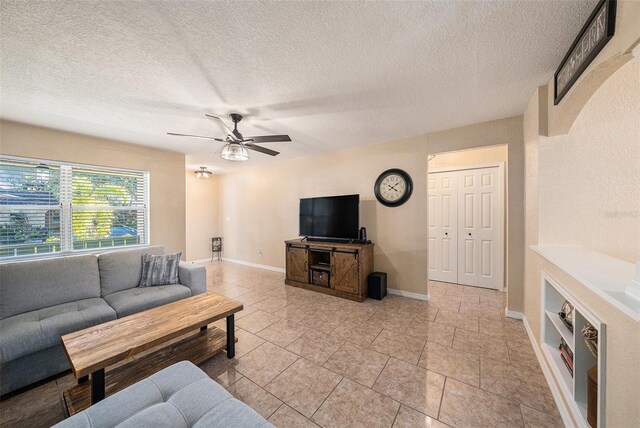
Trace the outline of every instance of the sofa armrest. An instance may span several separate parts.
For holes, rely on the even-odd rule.
[[[185,262],[180,262],[179,265],[179,272],[178,272],[180,284],[181,284],[191,289],[192,296],[195,295],[205,293],[207,289],[206,280],[206,268],[203,266]]]

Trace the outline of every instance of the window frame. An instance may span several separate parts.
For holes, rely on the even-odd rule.
[[[31,260],[55,258],[86,254],[96,254],[127,249],[142,248],[150,246],[151,239],[150,212],[151,208],[150,201],[151,187],[149,170],[142,170],[81,163],[60,161],[2,154],[0,152],[0,160],[29,163],[35,163],[59,168],[60,194],[60,203],[59,207],[60,217],[60,251],[30,255],[22,255],[0,258],[0,264]],[[141,174],[143,181],[143,215],[145,228],[144,233],[144,243],[137,244],[85,249],[73,249],[73,239],[72,224],[74,211],[72,201],[73,196],[72,177],[74,168],[81,169],[88,169],[96,171],[102,171],[106,174],[113,173],[124,173]],[[67,181],[68,190],[63,191],[63,181]],[[100,206],[101,209],[114,207],[106,206]],[[81,210],[87,208],[83,206]],[[67,177],[63,178],[66,173]]]

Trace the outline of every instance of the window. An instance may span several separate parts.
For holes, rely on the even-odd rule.
[[[0,157],[0,260],[84,251],[148,244],[148,172],[142,171],[120,170],[18,158]]]

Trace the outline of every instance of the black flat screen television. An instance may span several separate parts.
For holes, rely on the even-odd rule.
[[[299,230],[299,235],[311,238],[338,239],[343,240],[354,239],[358,239],[359,213],[359,195],[351,195],[309,198],[300,199]]]

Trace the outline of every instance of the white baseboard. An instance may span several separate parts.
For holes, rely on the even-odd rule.
[[[197,264],[211,262],[211,259],[200,259],[196,260],[190,260],[186,262],[189,263]]]
[[[531,344],[548,385],[551,391],[563,422],[566,427],[575,426],[569,410],[566,405],[562,397],[562,393],[559,391],[558,387],[538,345],[525,315],[522,315],[522,320]]]
[[[282,273],[286,272],[284,268],[280,268],[267,265],[259,264],[246,261],[242,260],[223,257],[223,261],[246,266],[267,270]]]
[[[509,309],[505,307],[505,315],[510,318],[514,319],[521,320],[524,318],[524,314],[522,312],[507,310]]]
[[[389,294],[401,296],[415,299],[419,300],[428,301],[429,299],[429,295],[427,294],[423,294],[411,292],[404,291],[398,289],[388,288],[387,291]]]

